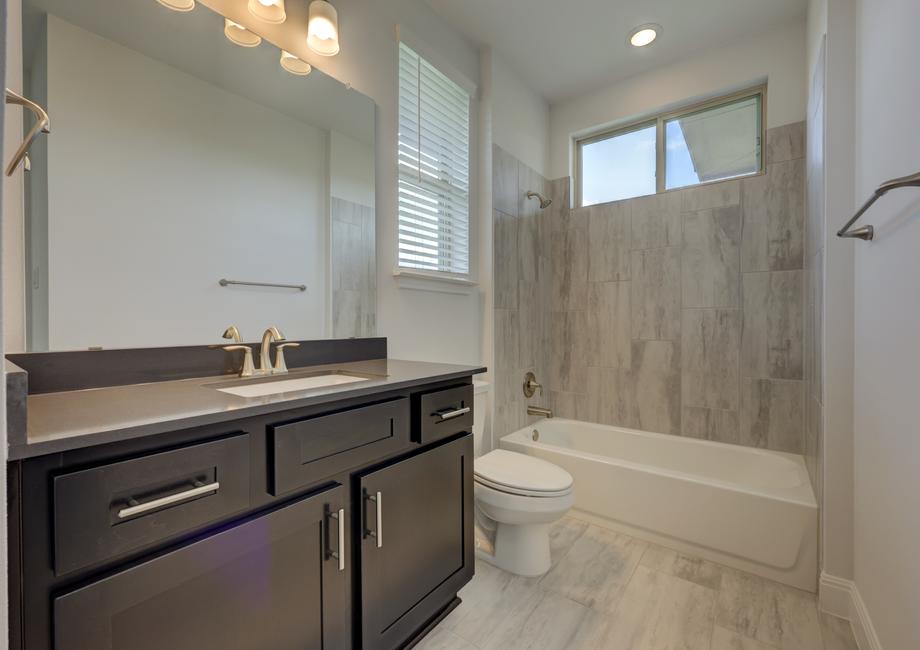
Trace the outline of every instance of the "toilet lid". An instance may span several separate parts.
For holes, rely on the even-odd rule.
[[[474,475],[479,482],[499,490],[519,494],[527,494],[537,496],[553,496],[565,494],[571,491],[573,480],[570,474],[563,469],[547,461],[523,454],[500,449],[494,450],[474,460]]]

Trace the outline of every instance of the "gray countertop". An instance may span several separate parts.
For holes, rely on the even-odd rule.
[[[226,376],[199,378],[31,395],[27,399],[27,425],[25,431],[9,436],[9,460],[15,460],[242,418],[276,411],[303,407],[446,380],[457,379],[484,372],[483,367],[384,359],[297,368],[281,379],[294,378],[304,374],[325,371],[339,371],[372,376],[366,381],[308,390],[257,397],[241,397],[221,392],[216,388],[243,382],[251,383],[269,380],[265,378],[240,380]]]

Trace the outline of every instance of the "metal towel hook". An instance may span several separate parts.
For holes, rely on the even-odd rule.
[[[46,111],[40,106],[34,102],[7,88],[5,90],[6,103],[18,105],[25,107],[34,113],[37,120],[14,155],[10,163],[6,169],[6,176],[12,176],[20,162],[26,157],[29,148],[39,132],[46,133],[50,133],[50,118]]]
[[[874,236],[874,227],[869,225],[853,229],[849,229],[879,198],[891,190],[906,187],[920,187],[920,172],[911,175],[889,180],[881,184],[850,220],[837,232],[837,236],[843,238],[856,238],[864,240],[872,240]]]

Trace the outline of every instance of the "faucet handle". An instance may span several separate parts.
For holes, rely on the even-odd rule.
[[[284,342],[275,346],[276,353],[273,368],[273,373],[286,373],[288,370],[284,355],[284,348],[291,347],[299,347],[301,343],[293,342]]]
[[[526,398],[531,398],[538,389],[541,396],[543,395],[543,385],[537,382],[534,373],[528,371],[525,375],[523,386],[523,393]]]
[[[244,358],[239,377],[251,377],[254,373],[254,367],[251,347],[246,345],[229,345],[225,346],[222,346],[222,349],[229,352],[238,351],[244,351]]]
[[[236,343],[242,343],[242,339],[240,333],[238,329],[235,325],[231,325],[223,332],[222,337],[226,339],[232,339]]]

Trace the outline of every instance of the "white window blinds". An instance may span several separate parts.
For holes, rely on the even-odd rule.
[[[441,73],[405,44],[401,43],[399,77],[398,176],[398,262],[400,267],[465,276],[469,273],[470,230],[469,225],[469,130],[470,96],[465,90]]]

